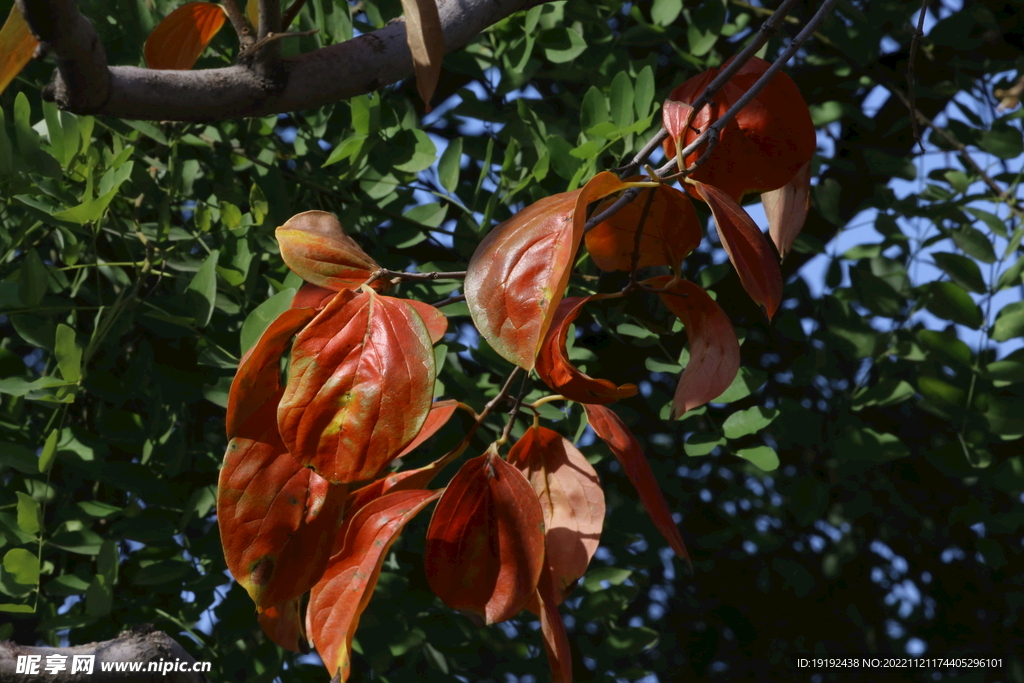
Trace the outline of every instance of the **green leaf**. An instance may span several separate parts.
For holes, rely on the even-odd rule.
[[[214,250],[201,265],[186,290],[193,306],[195,325],[200,328],[206,327],[210,322],[215,305],[217,289],[216,275],[216,267],[220,251]]]
[[[996,262],[996,256],[990,240],[980,231],[970,226],[963,226],[958,230],[951,231],[951,235],[956,245],[968,255],[985,263],[990,264]]]
[[[606,581],[611,585],[620,585],[631,576],[633,570],[615,567],[598,567],[588,571],[584,579],[583,584],[585,589],[590,592],[598,592],[605,589],[601,583]]]
[[[231,202],[221,201],[219,205],[220,213],[220,220],[222,225],[229,230],[237,229],[241,226],[242,218],[242,213],[239,207]]]
[[[638,626],[615,631],[606,638],[605,645],[618,657],[630,656],[635,655],[656,645],[660,637],[658,632],[648,627]]]
[[[925,286],[928,298],[926,305],[927,310],[938,317],[976,329],[980,327],[984,319],[981,311],[964,289],[955,283],[949,282],[935,282]]]
[[[1024,336],[1024,302],[1016,302],[1006,306],[1000,311],[992,329],[991,334],[992,339],[999,342],[1007,341],[1012,338]]]
[[[982,132],[977,143],[981,149],[1002,159],[1014,159],[1024,154],[1024,139],[1019,129],[1006,123],[995,122],[991,130]]]
[[[608,105],[607,101],[603,93],[596,86],[591,86],[583,97],[580,115],[580,126],[583,131],[588,131],[596,125],[607,122],[609,118]]]
[[[67,325],[57,324],[55,339],[55,353],[59,369],[63,378],[69,383],[77,383],[81,378],[81,364],[82,352],[76,343],[75,331]]]
[[[35,612],[35,608],[31,605],[24,604],[0,603],[0,612],[30,614]]]
[[[637,76],[634,88],[634,104],[637,120],[641,120],[647,117],[650,112],[654,100],[655,88],[653,70],[651,66],[647,65],[641,70]]]
[[[632,124],[634,120],[633,111],[633,105],[635,97],[632,80],[626,72],[619,72],[612,81],[610,95],[610,109],[611,119],[618,128],[623,128]]]
[[[411,133],[414,139],[411,148],[412,152],[411,157],[401,163],[395,164],[394,168],[401,171],[416,173],[424,170],[434,164],[436,157],[436,148],[433,142],[425,132],[419,129],[412,129]]]
[[[31,308],[37,306],[42,302],[47,290],[48,278],[47,267],[35,249],[29,249],[25,255],[20,270],[19,297],[24,306]]]
[[[102,544],[99,552],[97,556],[97,570],[99,575],[103,576],[106,580],[107,586],[112,586],[117,582],[120,558],[117,544],[114,540],[106,539]]]
[[[895,405],[912,397],[915,393],[913,388],[907,381],[888,378],[868,387],[863,387],[853,396],[852,409],[856,411],[868,406],[876,405],[881,406]]]
[[[442,155],[438,163],[438,175],[441,186],[450,193],[454,192],[458,185],[463,145],[463,139],[459,137],[450,141]]]
[[[748,396],[759,389],[767,380],[767,374],[762,371],[742,366],[730,386],[718,397],[710,403],[732,403]]]
[[[1020,285],[1022,284],[1022,274],[1024,274],[1024,255],[1021,255],[1016,262],[1002,273],[996,284],[995,291],[999,291],[1005,288]]]
[[[87,615],[97,617],[106,615],[111,611],[113,603],[113,594],[112,589],[103,575],[95,575],[86,592],[85,610]]]
[[[757,433],[765,428],[778,417],[779,413],[778,409],[768,409],[761,406],[755,406],[748,409],[735,412],[728,417],[723,424],[723,431],[727,439],[736,439],[751,434]]]
[[[575,29],[571,27],[552,29],[544,32],[541,37],[541,42],[544,47],[545,57],[554,64],[561,64],[572,61],[586,50],[587,44],[583,36]]]
[[[989,212],[972,207],[963,207],[966,212],[985,223],[988,228],[994,233],[1004,237],[1008,235],[1005,221],[1004,221],[997,216]]]
[[[263,191],[258,184],[253,183],[250,189],[249,200],[249,205],[254,224],[258,226],[263,224],[269,212],[269,204]]]
[[[845,433],[840,434],[835,440],[834,453],[842,461],[865,461],[880,462],[910,456],[910,451],[895,434],[877,432],[869,427],[849,428]]]
[[[54,427],[46,439],[38,461],[38,471],[45,474],[50,468],[56,455],[56,452],[59,430]]]
[[[981,272],[977,262],[962,255],[942,252],[933,252],[932,256],[937,266],[947,273],[953,281],[968,290],[981,294],[985,293],[987,289]]]
[[[45,376],[33,381],[29,381],[22,377],[11,377],[0,381],[0,393],[18,397],[25,396],[31,393],[53,388],[58,387],[67,386],[70,384],[63,379],[51,376]]]
[[[773,471],[779,467],[780,462],[777,454],[774,449],[768,446],[755,446],[757,447],[746,448],[736,451],[736,455],[749,461],[762,470],[768,472]]]
[[[716,434],[696,432],[687,437],[684,445],[684,449],[687,455],[691,457],[696,457],[705,456],[711,454],[716,447],[725,445],[726,439]]]
[[[15,548],[10,550],[5,554],[3,562],[5,571],[9,573],[14,582],[24,585],[38,585],[40,572],[39,559],[31,552],[22,548]]]
[[[74,207],[52,214],[55,219],[83,225],[99,220],[117,193],[121,185],[130,177],[134,162],[129,161],[118,167],[109,169],[101,179],[99,186],[100,195],[94,199],[89,199]]]
[[[651,19],[653,23],[662,26],[669,26],[675,22],[682,10],[683,6],[682,0],[654,0],[651,9]]]
[[[17,525],[25,534],[34,535],[38,534],[42,526],[41,517],[41,509],[39,504],[35,499],[23,492],[16,492],[17,500]]]
[[[286,288],[260,304],[248,315],[242,325],[240,336],[241,353],[243,356],[253,347],[270,323],[290,307],[296,293],[294,288]]]

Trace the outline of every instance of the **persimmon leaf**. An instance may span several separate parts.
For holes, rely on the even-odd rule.
[[[199,57],[226,22],[226,14],[221,5],[207,2],[190,2],[175,9],[156,26],[147,39],[144,48],[144,55],[147,66],[151,69],[180,70],[192,69]]]
[[[390,493],[368,503],[347,517],[338,536],[345,539],[342,550],[332,557],[320,581],[312,588],[307,614],[310,634],[320,656],[334,680],[346,681],[349,675],[352,641],[360,618],[372,595],[388,551],[408,521],[442,493],[433,491],[414,490]]]
[[[294,297],[291,304],[291,308],[313,308],[321,311],[338,292],[335,290],[317,286],[310,283],[305,283],[299,288]]]
[[[701,225],[691,201],[685,193],[664,183],[653,190],[646,190],[636,199],[623,207],[614,215],[596,226],[586,234],[585,241],[587,249],[597,267],[604,271],[631,270],[636,233],[648,193],[654,193],[643,228],[640,245],[638,267],[666,265],[677,269],[685,257],[699,245],[701,238]],[[612,200],[604,200],[595,211],[600,212],[610,204]]]
[[[655,477],[636,439],[621,419],[610,409],[604,406],[584,405],[588,420],[595,433],[605,442],[621,464],[626,474],[638,492],[642,504],[656,527],[679,557],[689,565],[690,561],[688,553]]]
[[[428,583],[437,595],[450,607],[477,615],[489,624],[505,621],[523,609],[534,595],[544,561],[544,521],[541,505],[533,488],[520,471],[500,458],[493,449],[486,454],[467,461],[451,480],[434,511],[428,530],[424,561]]]
[[[432,403],[426,419],[421,429],[414,439],[399,454],[400,458],[410,453],[425,442],[450,420],[458,406],[458,401],[452,400],[444,400]]]
[[[552,683],[572,683],[572,661],[570,645],[563,621],[558,609],[559,600],[556,587],[549,568],[545,567],[541,573],[535,599],[536,612],[540,615],[541,629],[552,675]]]
[[[267,401],[243,423],[228,446],[218,485],[217,516],[227,567],[260,609],[282,604],[305,593],[319,578],[327,564],[348,488],[332,485],[298,462],[289,454],[279,435],[275,419],[278,395]]]
[[[810,194],[811,167],[809,160],[787,184],[780,188],[761,195],[761,199],[769,224],[769,233],[782,259],[789,253],[793,243],[803,228],[809,210]]]
[[[290,269],[307,282],[327,289],[338,290],[355,288],[369,279],[370,275],[379,267],[352,238],[346,235],[340,223],[333,214],[322,211],[307,211],[293,216],[275,231],[281,250],[281,256]],[[387,280],[377,280],[374,284],[376,288],[387,287]]]
[[[297,337],[293,345],[289,377],[278,415],[282,435],[292,455],[335,484],[372,479],[417,436],[430,410],[435,377],[434,357],[428,329],[414,307],[404,301],[380,295],[368,289],[358,293],[348,290],[341,291]]]
[[[544,198],[524,209],[492,230],[479,245],[468,265],[464,289],[471,316],[481,334],[500,356],[527,370],[532,370],[541,345],[563,295],[583,232],[587,205],[623,188],[622,182],[613,174],[606,172],[597,175],[581,189]]]
[[[256,343],[241,359],[230,388],[225,425],[228,438],[233,437],[241,425],[268,399],[278,393],[281,387],[280,360],[289,341],[305,325],[317,315],[315,308],[292,308],[285,311],[272,321]]]
[[[445,50],[443,33],[436,0],[402,0],[403,14],[405,19],[407,42],[413,57],[413,63],[417,81],[417,90],[426,107],[426,111],[430,112],[430,101],[438,81]]]
[[[561,300],[536,361],[536,370],[541,379],[554,391],[571,400],[583,403],[608,404],[635,395],[638,390],[636,385],[628,384],[617,386],[608,380],[592,378],[579,370],[569,361],[566,345],[566,337],[569,327],[578,316],[584,304],[597,297],[572,297]]]
[[[508,462],[524,473],[540,500],[546,531],[546,558],[554,583],[552,599],[555,605],[560,604],[578,579],[583,576],[599,544],[605,513],[604,495],[596,471],[579,450],[557,432],[543,427],[531,427],[514,445],[508,454]]]
[[[760,305],[770,321],[780,304],[782,293],[782,276],[777,262],[763,233],[743,208],[725,192],[713,186],[693,181],[693,186],[712,211],[723,246],[738,274],[743,287],[755,302]]]
[[[32,34],[16,2],[11,8],[10,12],[3,26],[0,30],[0,94],[5,89],[30,60],[39,42]]]
[[[690,345],[690,358],[680,378],[673,400],[672,419],[677,418],[717,397],[731,385],[740,368],[740,348],[733,326],[726,313],[704,290],[694,283],[668,276],[661,276],[647,280],[643,284],[669,291],[659,294],[663,302],[684,324]]]
[[[295,598],[279,605],[272,606],[260,611],[256,617],[264,632],[271,640],[284,649],[305,654],[309,651],[303,622],[300,616],[300,598]]]
[[[437,308],[424,302],[413,300],[406,300],[407,304],[416,310],[426,326],[432,343],[435,344],[442,340],[447,331],[448,323],[447,317]]]

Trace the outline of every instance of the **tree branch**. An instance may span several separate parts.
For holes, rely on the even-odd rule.
[[[161,71],[123,66],[107,67],[105,54],[91,23],[77,11],[73,0],[16,0],[38,39],[51,44],[58,57],[58,71],[52,96],[62,108],[75,112],[135,119],[193,121],[210,121],[262,116],[315,108],[373,91],[414,75],[413,62],[407,43],[405,22],[397,21],[355,39],[279,61],[279,68],[258,71],[246,65],[195,71]],[[508,16],[535,3],[531,0],[440,0],[439,9],[447,52],[461,49],[487,27]],[[262,49],[256,61],[261,63],[268,57]]]
[[[146,624],[128,629],[112,640],[62,648],[21,646],[9,641],[0,642],[0,681],[17,681],[21,683],[86,683],[91,681],[105,683],[209,683],[206,675],[190,670],[196,661],[181,645],[165,633],[154,629],[151,625]],[[16,673],[18,656],[41,656],[38,673],[32,674]],[[76,655],[90,655],[95,657],[92,670],[89,674],[82,671],[71,674],[72,658]],[[142,671],[102,671],[101,664],[112,662],[143,662]],[[46,657],[50,655],[62,655],[66,657],[64,670],[53,675],[45,671]],[[149,663],[179,663],[175,668],[185,668],[189,671],[147,671]]]

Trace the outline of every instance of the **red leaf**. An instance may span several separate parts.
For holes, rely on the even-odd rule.
[[[403,457],[417,448],[430,438],[449,421],[460,403],[455,400],[444,400],[432,403],[425,422],[413,441],[399,453],[399,457]]]
[[[210,42],[223,26],[226,19],[226,14],[220,5],[207,2],[190,2],[177,8],[157,25],[147,39],[144,48],[144,55],[147,66],[151,69],[180,70],[190,70]]]
[[[810,162],[807,162],[786,185],[776,190],[762,194],[761,199],[769,224],[769,233],[782,259],[788,254],[793,243],[803,228],[809,210],[811,170]]]
[[[685,325],[690,344],[690,359],[681,377],[673,400],[672,419],[676,419],[685,413],[714,399],[727,389],[735,378],[740,366],[740,347],[732,324],[725,312],[703,289],[691,282],[666,276],[648,279],[644,284],[670,291],[659,295],[664,303]]]
[[[615,175],[605,172],[597,175],[581,189],[544,198],[524,209],[492,230],[478,246],[468,266],[464,289],[472,318],[481,334],[500,356],[527,370],[532,370],[542,342],[566,287],[586,221],[585,210],[588,204],[624,188]]]
[[[738,201],[746,192],[763,192],[779,188],[789,182],[804,163],[810,160],[816,148],[816,136],[808,108],[797,86],[786,74],[778,72],[757,96],[721,132],[718,145],[709,158],[690,178],[718,187]],[[681,145],[685,147],[743,96],[770,66],[768,62],[755,57],[745,64],[715,96],[713,102],[700,110],[685,133]],[[721,69],[711,69],[690,79],[672,91],[668,100],[688,103],[693,102],[718,74]],[[676,138],[669,138],[664,144],[666,154],[670,159],[676,155]],[[685,159],[687,165],[694,163],[707,148],[703,146]],[[728,66],[730,59],[721,68]]]
[[[297,292],[292,301],[291,308],[313,308],[319,311],[323,309],[337,293],[338,291],[317,286],[310,283],[304,283]]]
[[[305,631],[300,616],[299,597],[279,605],[269,607],[259,612],[257,616],[257,620],[267,636],[280,647],[295,652],[308,653]]]
[[[584,575],[591,559],[599,545],[605,512],[604,494],[596,472],[580,451],[558,433],[543,427],[531,427],[514,445],[508,454],[508,462],[524,473],[540,500],[546,531],[546,557],[554,582],[554,605],[560,604],[578,579]]]
[[[243,424],[229,444],[219,478],[217,515],[227,568],[259,607],[267,608],[282,604],[305,593],[320,577],[330,556],[330,548],[340,521],[347,490],[345,486],[333,486],[299,463],[290,455],[279,437],[274,417],[277,406],[276,396],[266,402]]]
[[[428,582],[436,594],[450,607],[480,616],[488,624],[506,621],[524,608],[534,594],[544,562],[544,532],[543,513],[536,494],[521,472],[500,458],[494,449],[486,454],[467,461],[452,479],[436,507],[429,526],[424,560]]]
[[[562,601],[557,597],[550,571],[546,566],[542,571],[535,597],[537,610],[540,617],[542,633],[552,675],[552,683],[573,683],[571,649],[563,621],[557,605]]]
[[[609,380],[593,378],[581,372],[569,362],[566,341],[569,327],[578,316],[584,304],[597,297],[571,297],[562,300],[558,307],[536,363],[536,370],[541,379],[553,390],[571,400],[582,403],[607,404],[635,395],[638,391],[635,384],[627,384],[617,386]]]
[[[297,337],[292,350],[289,378],[278,414],[280,429],[288,449],[302,463],[334,483],[355,482],[374,478],[417,436],[430,410],[435,378],[434,359],[428,329],[415,309],[404,301],[379,295],[370,290],[358,293],[348,290],[340,292]]]
[[[624,471],[638,492],[642,504],[655,525],[678,556],[690,565],[688,553],[655,477],[636,439],[619,417],[610,409],[602,406],[584,405],[588,420],[595,433],[607,444],[622,466]]]
[[[420,316],[427,328],[432,343],[435,344],[442,340],[447,330],[448,324],[447,318],[440,310],[433,306],[424,302],[413,300],[405,300],[407,304],[414,308]]]
[[[228,438],[233,437],[240,427],[265,401],[279,392],[281,383],[279,362],[289,341],[298,331],[317,315],[314,308],[293,308],[285,311],[270,324],[253,347],[243,356],[232,382],[229,394],[225,427]]]
[[[352,238],[345,234],[342,226],[333,214],[321,211],[307,211],[294,216],[276,230],[282,258],[291,270],[307,282],[332,290],[352,289],[367,281],[373,272],[380,268]],[[381,279],[373,282],[374,288],[385,289],[390,285],[387,280]]]
[[[688,104],[673,98],[666,100],[662,108],[663,124],[669,135],[669,139],[665,142],[678,140],[684,135],[689,123],[693,121],[695,114],[692,107]],[[676,147],[673,143],[673,151]],[[676,156],[674,152],[672,156]]]
[[[714,216],[722,244],[735,268],[744,288],[754,301],[759,304],[767,317],[771,320],[779,305],[782,294],[782,278],[777,259],[773,255],[764,234],[747,213],[733,198],[718,188],[695,181],[693,185],[702,199],[707,202]]]
[[[323,577],[312,589],[307,613],[311,637],[333,680],[346,681],[349,673],[352,641],[361,615],[371,598],[387,553],[407,522],[428,504],[439,496],[440,492],[415,490],[392,493],[372,501],[348,516],[338,535],[346,540],[342,551],[332,557]]]
[[[10,12],[3,26],[0,30],[0,94],[9,84],[31,59],[39,42],[32,34],[16,2],[11,8]]]
[[[685,193],[665,183],[653,190],[644,190],[640,196],[586,234],[585,238],[587,249],[598,268],[605,271],[631,271],[635,236],[648,195],[652,191],[656,193],[645,220],[640,245],[638,267],[666,265],[677,269],[688,254],[700,244],[702,228],[692,203]],[[596,212],[600,212],[612,203],[611,199],[602,201]]]

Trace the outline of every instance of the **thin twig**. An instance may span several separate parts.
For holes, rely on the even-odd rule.
[[[519,392],[512,408],[509,413],[509,419],[504,428],[500,437],[496,443],[500,446],[507,443],[511,430],[521,408],[527,385],[529,375],[527,372],[523,377]]]
[[[234,29],[239,40],[239,54],[246,52],[255,42],[255,38],[246,16],[240,9],[235,0],[224,0],[223,7]]]
[[[694,110],[699,112],[711,99],[778,31],[786,16],[798,0],[785,0],[773,14],[760,27],[758,33],[750,43],[732,59],[731,63],[719,73],[692,104]],[[634,175],[647,158],[668,135],[663,126],[660,131],[651,139],[630,163],[620,169],[620,179]]]
[[[914,77],[915,61],[920,39],[924,34],[923,29],[924,19],[926,15],[927,4],[929,0],[922,0],[919,12],[918,23],[912,37],[909,52],[909,57],[907,71],[907,87],[910,111],[916,111],[915,81]],[[921,153],[925,153],[925,149],[916,117],[911,116],[911,127],[914,138],[920,147]]]
[[[451,296],[438,302],[430,304],[436,308],[440,308],[443,307],[466,300],[466,296],[464,294],[460,295]]]
[[[253,44],[244,54],[246,57],[250,57],[266,47],[268,45],[284,38],[303,37],[318,33],[319,29],[312,29],[307,31],[295,32],[290,32],[270,33],[263,38]]]
[[[282,21],[282,30],[286,30],[294,20],[304,5],[306,0],[294,0],[290,7],[284,13]]]

